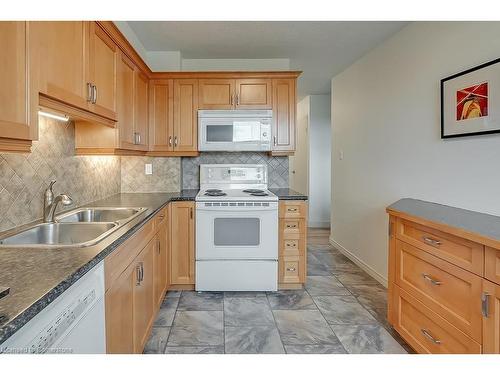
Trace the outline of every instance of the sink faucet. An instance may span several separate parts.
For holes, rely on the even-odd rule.
[[[54,199],[54,194],[52,189],[54,184],[55,184],[56,180],[50,182],[49,186],[46,190],[44,196],[44,222],[51,223],[55,222],[54,218],[56,209],[58,204],[61,203],[65,206],[70,205],[73,203],[72,199],[68,195],[64,194],[57,195]]]

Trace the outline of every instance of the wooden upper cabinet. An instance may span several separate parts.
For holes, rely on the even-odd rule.
[[[500,285],[492,283],[484,279],[483,284],[483,353],[488,354],[500,354]]]
[[[135,89],[134,120],[135,142],[138,150],[147,151],[148,147],[148,111],[149,107],[148,98],[148,77],[137,69],[135,70]]]
[[[155,152],[160,152],[164,151],[169,152],[173,151],[173,80],[152,80],[149,86],[149,101],[150,105],[149,118],[149,150]]]
[[[199,109],[230,109],[234,108],[235,100],[235,79],[199,79]]]
[[[87,86],[89,82],[88,61],[88,34],[89,21],[41,22],[29,22],[30,57],[32,61],[31,66],[37,70],[38,81],[36,85],[41,93],[65,103],[83,109],[88,109],[90,94]]]
[[[91,111],[108,118],[115,120],[117,108],[116,99],[116,94],[117,88],[116,84],[117,70],[118,48],[113,41],[100,26],[94,22],[90,22],[89,27],[89,70],[90,82],[94,87],[93,97],[89,107]]]
[[[120,53],[117,64],[117,113],[118,143],[118,147],[124,149],[135,149],[134,119],[134,85],[135,67],[131,60],[124,54]]]
[[[194,231],[194,202],[187,202],[172,202],[169,207],[170,229],[170,252],[169,250],[170,257],[169,261],[170,267],[170,284],[181,285],[187,285],[194,284],[194,268],[195,263],[194,256],[194,242],[195,238]]]
[[[272,109],[272,79],[237,79],[235,87],[236,93],[235,108],[242,109]]]
[[[233,79],[217,79],[199,79],[199,109],[272,109],[272,79],[253,78]]]
[[[29,81],[28,83],[29,71],[28,31],[28,22],[0,22],[0,44],[2,47],[2,52],[0,55],[0,63],[2,67],[0,70],[0,100],[2,104],[0,106],[0,137],[21,140],[30,140],[36,137],[37,113],[36,108],[32,108],[34,99],[30,97]],[[15,144],[8,145],[0,140],[0,150],[18,150]],[[22,150],[23,146],[17,151],[29,151],[29,142],[26,150]]]
[[[197,121],[198,99],[198,79],[175,79],[173,83],[173,109],[174,151],[185,152],[197,152],[198,140],[197,132],[198,126]]]
[[[273,141],[272,152],[280,152],[289,153],[295,151],[295,136],[296,132],[295,127],[296,101],[296,79],[273,79],[272,84],[273,122]]]

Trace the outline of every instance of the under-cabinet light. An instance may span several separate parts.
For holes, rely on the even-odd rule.
[[[38,113],[39,115],[50,118],[66,122],[70,121],[68,116],[54,114],[49,112],[44,112],[46,111],[39,110]]]

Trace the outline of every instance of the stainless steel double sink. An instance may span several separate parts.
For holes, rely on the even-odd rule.
[[[99,242],[112,233],[144,212],[146,208],[99,207],[86,207],[84,208],[78,208],[68,212],[58,215],[55,223],[40,223],[10,234],[0,239],[0,247],[40,247],[44,248],[61,247],[84,247],[93,245]]]

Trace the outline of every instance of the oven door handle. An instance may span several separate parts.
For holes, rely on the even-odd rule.
[[[267,207],[263,208],[261,207],[257,208],[251,207],[241,207],[241,209],[229,209],[217,207],[215,208],[206,207],[198,208],[197,206],[196,211],[199,212],[215,212],[236,213],[241,213],[246,214],[256,212],[260,212],[277,211],[276,207]]]

